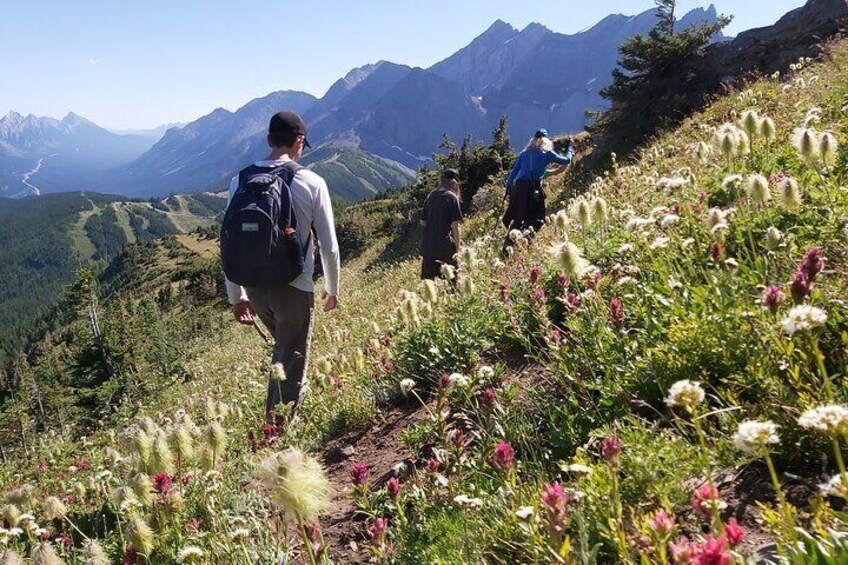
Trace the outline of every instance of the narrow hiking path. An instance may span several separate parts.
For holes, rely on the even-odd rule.
[[[29,182],[32,176],[36,174],[41,168],[45,159],[40,157],[35,167],[26,173],[22,176],[21,182],[31,190],[33,195],[37,196],[41,194],[41,190],[36,186]],[[22,193],[15,196],[25,196],[28,194]]]

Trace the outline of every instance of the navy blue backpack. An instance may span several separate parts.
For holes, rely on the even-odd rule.
[[[226,210],[221,231],[221,255],[224,271],[228,280],[241,286],[253,288],[271,288],[283,286],[293,281],[304,271],[304,250],[297,236],[297,220],[292,201],[290,186],[295,174],[303,167],[294,162],[288,162],[281,166],[273,168],[252,165],[239,172],[238,186]]]

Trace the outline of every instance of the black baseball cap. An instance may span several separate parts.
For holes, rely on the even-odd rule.
[[[451,168],[447,168],[442,174],[442,178],[445,179],[460,180],[460,175],[458,170]]]
[[[289,111],[282,111],[273,115],[270,120],[268,131],[269,135],[284,134],[304,135],[305,146],[311,148],[311,146],[306,138],[307,132],[306,124],[303,120],[297,113]]]

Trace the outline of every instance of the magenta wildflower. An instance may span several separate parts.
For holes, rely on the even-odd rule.
[[[171,477],[167,473],[161,472],[156,474],[153,478],[153,487],[155,491],[161,495],[167,494],[171,489],[173,481]]]
[[[388,529],[388,519],[384,517],[379,517],[374,520],[374,522],[367,527],[367,532],[370,538],[380,544],[382,544],[385,538],[386,533]]]
[[[672,534],[675,524],[675,518],[663,510],[659,510],[652,514],[648,521],[649,526],[657,535],[661,539],[666,539]]]
[[[714,261],[718,261],[721,257],[724,251],[724,246],[718,242],[714,242],[710,247],[710,255]]]
[[[559,533],[563,531],[567,525],[568,517],[567,508],[571,498],[565,491],[561,483],[557,481],[545,485],[541,494],[541,500],[547,525],[550,531]]]
[[[500,440],[494,449],[494,455],[489,459],[489,463],[496,469],[502,473],[508,472],[514,465],[514,450],[510,443],[504,440]]]
[[[425,467],[428,473],[437,473],[440,467],[440,462],[433,458],[427,460]]]
[[[401,488],[401,484],[399,480],[395,477],[391,477],[386,484],[386,489],[389,496],[392,500],[396,500],[399,494]]]
[[[446,373],[445,373],[441,375],[439,383],[439,387],[444,390],[450,389],[451,383],[450,375]]]
[[[610,314],[610,321],[616,328],[621,329],[624,323],[624,311],[622,302],[620,298],[615,297],[611,299],[609,306]]]
[[[494,408],[495,400],[495,393],[493,387],[488,387],[478,393],[477,397],[478,403],[481,409],[486,412],[490,412]]]
[[[779,307],[785,300],[786,296],[782,291],[780,286],[774,285],[767,288],[763,294],[762,303],[763,307],[767,309],[772,313],[776,313]]]
[[[560,289],[562,289],[566,288],[570,285],[570,281],[569,277],[563,274],[560,274],[557,279],[557,284]]]
[[[809,295],[811,290],[811,284],[806,274],[799,270],[795,274],[790,286],[790,292],[796,304],[802,303],[805,297]]]
[[[350,471],[350,476],[353,484],[360,487],[366,485],[367,483],[369,472],[368,466],[363,462],[359,461],[354,463]]]
[[[546,300],[546,296],[544,290],[541,288],[537,288],[534,293],[531,299],[534,303],[539,304],[543,304]]]
[[[705,483],[696,490],[692,499],[691,504],[696,513],[704,519],[708,520],[712,518],[713,514],[713,510],[720,502],[718,491],[715,486],[710,483]]]
[[[681,536],[676,542],[670,541],[668,544],[669,553],[673,563],[676,565],[694,565],[697,550],[697,546],[688,540],[685,536]]]
[[[810,283],[813,283],[820,272],[824,270],[826,261],[822,254],[822,251],[820,247],[811,247],[805,254],[798,268],[799,272],[803,272],[806,276]]]
[[[745,529],[741,527],[735,517],[732,517],[725,526],[724,533],[731,548],[732,547],[736,547],[744,541]]]
[[[620,466],[621,450],[621,442],[617,435],[613,433],[602,441],[601,446],[601,450],[602,456],[611,466],[616,467]]]
[[[732,560],[732,556],[730,552],[727,548],[727,541],[724,534],[717,537],[711,536],[707,536],[703,544],[699,549],[696,558],[696,565],[728,565]]]
[[[539,279],[541,272],[541,271],[540,267],[536,266],[535,266],[531,269],[529,279],[531,283],[535,284]]]

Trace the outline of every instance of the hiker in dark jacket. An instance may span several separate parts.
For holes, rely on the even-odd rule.
[[[447,169],[442,175],[442,184],[440,188],[431,192],[425,200],[422,217],[420,222],[423,227],[422,249],[422,264],[421,279],[433,279],[439,276],[443,265],[457,266],[454,256],[461,245],[460,222],[462,218],[459,196],[459,173],[454,169]]]
[[[546,214],[545,203],[545,194],[541,183],[546,176],[559,174],[565,171],[573,157],[572,142],[570,138],[565,155],[560,155],[553,150],[553,144],[545,129],[539,129],[518,157],[505,183],[509,202],[502,222],[509,232],[514,229],[525,230],[531,227],[537,231],[543,223]],[[552,163],[558,163],[560,167],[549,172],[547,167]]]

